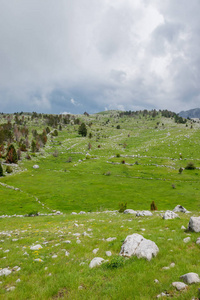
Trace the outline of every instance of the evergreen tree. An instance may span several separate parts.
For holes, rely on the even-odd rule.
[[[8,149],[6,157],[6,162],[9,163],[17,163],[18,161],[17,154],[15,148],[13,144],[11,144]]]
[[[87,134],[87,129],[85,123],[82,123],[79,127],[78,132],[79,134],[85,137]]]
[[[1,163],[0,164],[0,177],[4,176],[3,175],[3,169]]]

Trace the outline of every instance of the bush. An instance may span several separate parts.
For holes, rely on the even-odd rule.
[[[114,256],[110,261],[110,262],[105,263],[105,266],[110,269],[115,269],[123,266],[125,262],[124,258],[121,256]]]
[[[85,123],[83,123],[79,126],[78,133],[79,134],[83,136],[83,137],[87,136],[87,129]]]
[[[154,211],[158,209],[157,208],[154,201],[153,200],[150,206],[150,210]]]
[[[3,175],[3,169],[1,163],[0,164],[0,177],[4,176]]]
[[[119,213],[122,213],[126,210],[127,206],[127,202],[125,203],[119,203]]]
[[[125,160],[122,160],[121,163],[124,164],[125,164]]]
[[[179,174],[182,174],[183,170],[183,168],[181,166],[179,169]]]
[[[8,174],[13,172],[12,168],[9,166],[7,166],[6,169],[6,173],[8,173]]]
[[[6,162],[9,163],[17,163],[18,161],[17,154],[15,148],[13,144],[11,144],[8,148],[8,149],[6,157]]]
[[[115,155],[117,156],[115,157],[118,157],[119,159],[120,155],[119,153]]]
[[[66,162],[69,163],[73,162],[72,161],[72,157],[69,157]]]
[[[120,129],[120,125],[118,125],[117,124],[116,129]]]
[[[195,167],[193,162],[189,162],[185,168],[187,170],[193,170],[197,168]]]

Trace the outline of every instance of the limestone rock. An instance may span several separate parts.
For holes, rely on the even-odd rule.
[[[190,237],[187,237],[183,239],[184,243],[188,243],[191,239]]]
[[[93,268],[100,265],[104,262],[104,259],[100,257],[96,257],[93,259],[92,260],[89,265],[90,268]]]
[[[124,209],[124,214],[132,214],[136,215],[138,213],[132,209],[126,209],[125,211]]]
[[[39,244],[35,245],[34,245],[30,247],[30,250],[38,250],[44,248]]]
[[[188,213],[189,211],[182,206],[181,205],[177,205],[173,210],[173,212],[179,212]]]
[[[200,281],[199,275],[196,273],[190,272],[192,273],[183,274],[185,275],[180,276],[180,280],[181,278],[185,283],[190,284],[195,283],[199,283]]]
[[[116,240],[116,237],[110,237],[105,240],[109,242]]]
[[[188,225],[188,230],[196,232],[200,232],[200,217],[191,217]]]
[[[168,219],[172,219],[180,217],[175,213],[172,211],[168,210],[164,213],[163,218],[163,219],[167,220]]]
[[[123,256],[129,257],[133,256],[137,256],[139,258],[145,258],[150,261],[152,258],[152,257],[156,256],[159,251],[158,247],[157,246],[153,241],[145,239],[142,235],[137,234],[133,234],[128,236],[127,236],[121,248],[120,255]]]
[[[152,212],[145,210],[147,211],[137,211],[136,216],[140,217],[141,216],[153,216]]]
[[[39,169],[39,165],[34,165],[33,168],[35,169]]]
[[[1,269],[0,272],[0,276],[4,276],[3,275],[7,276],[12,273],[11,272],[8,268],[3,268],[5,269]]]
[[[106,251],[106,256],[110,256],[108,257],[112,256],[112,255],[111,251]]]
[[[196,243],[196,244],[200,245],[200,237],[198,237]]]
[[[188,287],[185,283],[179,282],[173,282],[172,284],[178,291],[186,289]]]

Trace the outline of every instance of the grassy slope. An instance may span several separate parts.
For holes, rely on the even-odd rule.
[[[157,214],[152,218],[137,218],[126,215],[99,214],[93,213],[83,216],[70,216],[69,212],[82,210],[95,212],[107,209],[118,209],[119,202],[128,202],[128,208],[138,209],[149,209],[151,201],[154,200],[159,210],[173,209],[179,203],[195,213],[200,209],[199,176],[200,170],[178,172],[180,167],[185,167],[190,160],[200,167],[199,152],[200,135],[199,124],[193,125],[193,129],[184,125],[175,125],[171,119],[124,119],[111,118],[109,114],[89,117],[94,123],[89,131],[94,135],[92,139],[78,137],[73,126],[68,125],[51,143],[50,138],[45,150],[30,161],[22,160],[19,164],[19,172],[0,179],[0,181],[21,190],[17,191],[0,186],[0,214],[23,214],[35,211],[48,212],[47,207],[67,213],[67,215],[51,217],[0,219],[0,232],[8,230],[12,237],[1,235],[0,264],[0,268],[20,266],[21,270],[6,277],[0,277],[2,283],[0,293],[2,299],[54,299],[58,298],[75,299],[154,299],[156,295],[166,290],[172,293],[176,299],[190,299],[197,294],[197,285],[190,286],[187,292],[177,292],[170,284],[174,281],[179,281],[179,277],[186,272],[199,272],[199,246],[195,244],[198,234],[191,233],[191,242],[184,244],[183,239],[188,235],[181,229],[181,225],[187,226],[190,217],[180,214],[180,219],[164,221]],[[138,233],[156,242],[160,250],[159,255],[150,262],[134,258],[124,262],[124,266],[114,269],[109,269],[103,266],[91,270],[87,267],[91,259],[96,256],[91,252],[95,248],[99,248],[97,255],[106,259],[105,251],[110,250],[114,256],[118,255],[123,241],[127,234]],[[93,238],[80,236],[81,244],[76,244],[76,238],[73,233],[82,233],[90,227],[93,231]],[[44,241],[50,242],[37,252],[30,251],[29,246]],[[111,236],[116,236],[118,240],[111,242],[101,241]],[[162,266],[167,266],[174,261],[176,266],[167,270],[162,270]],[[12,292],[6,292],[6,288],[15,285],[16,289]],[[69,238],[73,243],[68,245],[61,242]],[[33,262],[36,257],[42,258],[43,263]],[[66,257],[62,249],[70,251],[70,256]],[[57,158],[51,155],[56,149],[59,154]],[[36,163],[41,167],[35,170],[31,167]],[[154,278],[158,278],[161,284],[154,284]],[[52,254],[57,254],[58,258],[52,260]],[[90,141],[92,148],[89,152],[87,148]],[[85,159],[88,151],[92,158]],[[36,196],[44,206],[35,201]],[[15,283],[17,278],[21,279],[21,283]],[[74,226],[76,219],[80,227]],[[10,253],[4,253],[5,249],[10,249]],[[115,129],[119,123],[122,129]],[[70,156],[73,162],[66,162]],[[120,164],[123,159],[128,164]],[[26,250],[30,256],[23,255]],[[158,129],[154,128],[159,120]],[[18,237],[16,243],[11,240]],[[109,177],[103,174],[110,172]],[[110,123],[105,124],[109,117]],[[77,289],[81,285],[83,290]],[[85,265],[79,266],[82,261]],[[144,233],[140,228],[145,228]],[[37,129],[41,128],[37,123]],[[182,161],[179,154],[182,153]],[[172,189],[172,183],[176,188]]]

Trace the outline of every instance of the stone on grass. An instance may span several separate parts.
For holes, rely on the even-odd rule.
[[[200,237],[198,237],[196,243],[196,244],[200,245]]]
[[[173,281],[172,286],[174,286],[178,291],[186,289],[186,288],[189,286],[182,282],[174,282]]]
[[[186,274],[185,274],[181,276],[180,275],[180,280],[181,278],[184,282],[188,284],[199,283],[200,281],[199,275],[196,273],[191,272]]]
[[[181,228],[182,230],[186,230],[185,226],[182,225]]]
[[[173,210],[173,212],[179,212],[188,213],[189,211],[182,206],[181,205],[177,205]]]
[[[110,237],[105,240],[109,242],[116,240],[116,237]]]
[[[132,214],[136,215],[138,213],[132,209],[126,209],[125,211],[124,209],[124,214]]]
[[[33,168],[35,169],[39,169],[39,165],[34,165]]]
[[[160,280],[156,279],[155,278],[154,283],[158,283],[157,284],[160,282],[158,281]]]
[[[79,214],[86,214],[86,212],[84,211],[80,211]]]
[[[179,216],[175,213],[172,211],[168,210],[164,213],[163,218],[164,219],[166,220],[169,219],[179,218]]]
[[[155,256],[156,256],[159,251],[159,250],[156,244],[152,241],[144,238],[143,236],[136,233],[137,234],[134,234],[127,236],[121,248],[120,255],[123,256],[127,257],[136,256],[139,258],[145,258],[149,261]]]
[[[76,212],[72,212],[71,215],[77,215],[77,213]]]
[[[57,258],[58,256],[56,254],[51,257],[53,258]]]
[[[97,248],[92,251],[95,255],[99,250],[99,248]]]
[[[12,273],[11,272],[8,268],[3,268],[5,269],[1,269],[0,272],[0,276],[4,276],[3,275],[7,276]]]
[[[104,259],[100,257],[96,257],[93,259],[92,260],[89,265],[90,268],[95,268],[93,267],[100,266],[104,261]]]
[[[13,286],[10,287],[6,289],[7,292],[15,290],[15,287]]]
[[[65,240],[67,241],[63,241],[63,243],[70,244],[71,244],[71,241],[69,240]]]
[[[190,237],[187,237],[183,239],[184,243],[188,243],[191,239]]]
[[[137,211],[136,215],[137,217],[144,216],[153,216],[152,212],[145,210],[147,211],[143,210],[145,211]]]
[[[196,232],[200,232],[200,217],[191,217],[188,225],[188,230]]]
[[[65,256],[69,256],[70,253],[67,251],[65,252]]]
[[[30,247],[30,250],[39,250],[43,248],[40,244],[36,244],[38,245],[34,245]]]
[[[106,256],[111,257],[109,256],[113,256],[112,255],[111,251],[106,251]]]
[[[39,262],[43,262],[43,260],[39,258],[35,259],[34,260],[34,261]]]

